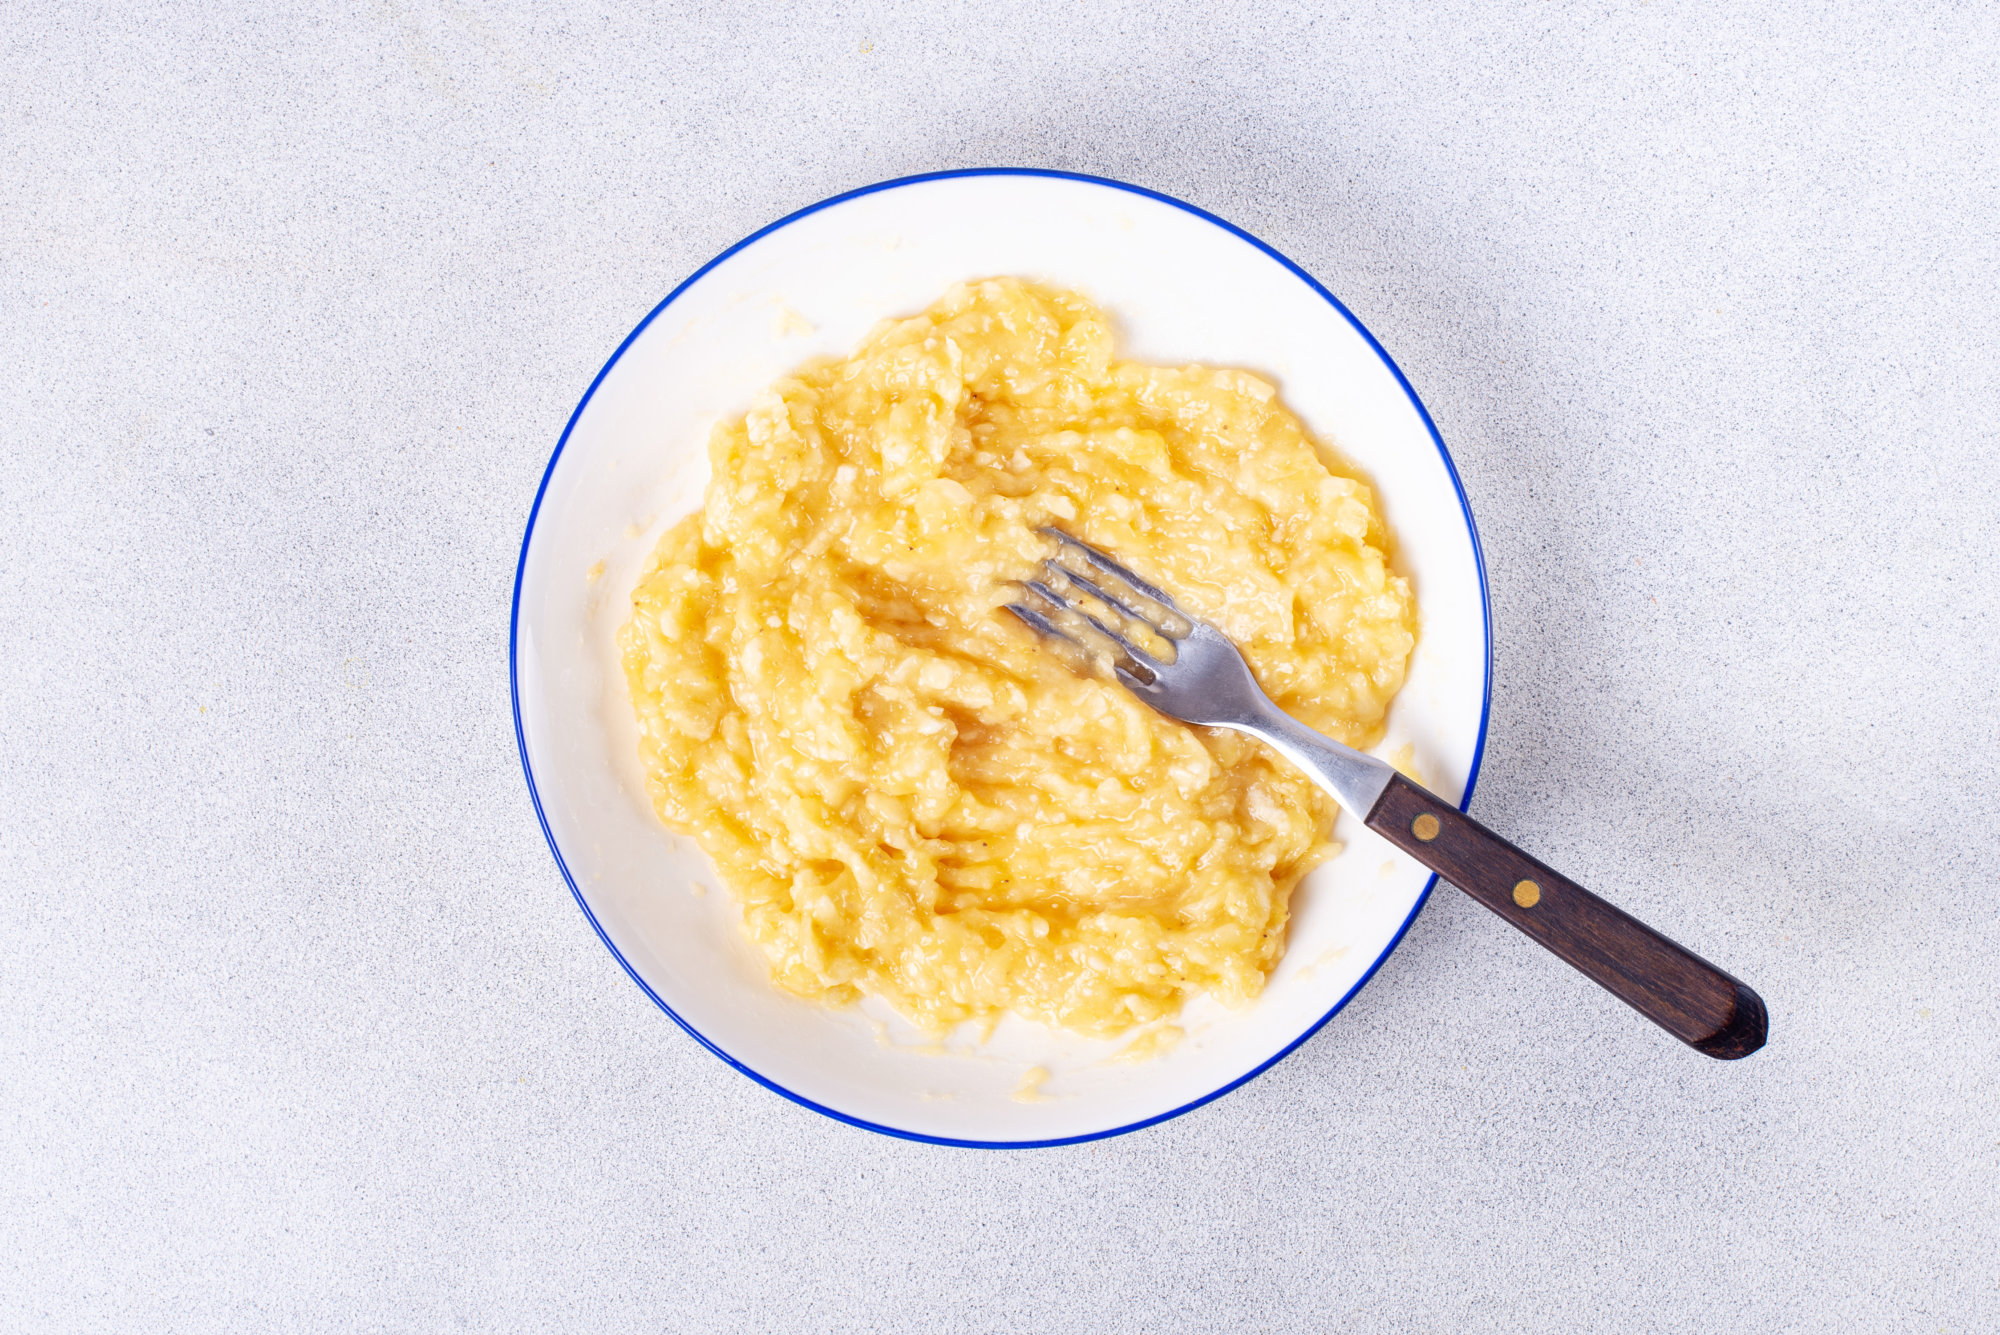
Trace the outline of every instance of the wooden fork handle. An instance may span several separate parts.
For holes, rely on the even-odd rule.
[[[1767,1015],[1763,1000],[1746,985],[1529,856],[1433,794],[1398,775],[1392,778],[1365,820],[1367,825],[1663,1028],[1700,1051],[1720,1059],[1739,1059],[1759,1049],[1766,1041]]]

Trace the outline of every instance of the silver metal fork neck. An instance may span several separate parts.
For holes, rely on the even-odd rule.
[[[1346,809],[1365,821],[1396,771],[1387,763],[1318,733],[1273,706],[1247,712],[1239,719],[1217,722],[1214,726],[1228,727],[1263,740],[1308,774]]]

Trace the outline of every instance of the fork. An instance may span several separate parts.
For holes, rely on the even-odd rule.
[[[1382,761],[1320,734],[1282,712],[1261,689],[1237,647],[1217,628],[1183,611],[1171,596],[1067,532],[1044,528],[1057,547],[1009,610],[1081,671],[1110,672],[1131,692],[1163,714],[1189,724],[1235,730],[1263,741],[1301,769],[1372,830],[1463,891],[1671,1034],[1711,1057],[1736,1060],[1764,1046],[1767,1029],[1766,1005],[1753,989],[1531,857]]]

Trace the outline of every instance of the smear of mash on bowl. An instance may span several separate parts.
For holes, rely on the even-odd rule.
[[[705,507],[666,534],[643,572],[620,640],[651,794],[664,823],[695,838],[715,863],[781,987],[832,1005],[873,993],[930,1030],[1008,1012],[1101,1037],[1172,1015],[1197,991],[1237,1006],[1256,996],[1283,949],[1289,898],[1300,877],[1331,854],[1332,805],[1305,776],[1255,741],[1161,717],[1114,683],[1073,673],[1001,607],[1052,545],[1035,530],[1054,524],[1109,552],[1234,638],[1276,703],[1312,726],[1358,747],[1376,743],[1414,643],[1415,609],[1369,487],[1330,464],[1268,383],[1240,370],[1117,361],[1108,317],[1080,295],[1009,278],[955,287],[923,315],[881,324],[851,358],[814,363],[771,387],[745,416],[715,429]]]

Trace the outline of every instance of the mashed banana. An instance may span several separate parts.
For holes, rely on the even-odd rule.
[[[1328,854],[1333,808],[1306,777],[1255,741],[1168,720],[1111,683],[1073,673],[1000,607],[1053,544],[1034,530],[1052,523],[1111,553],[1233,637],[1276,702],[1314,727],[1359,747],[1376,742],[1414,642],[1410,589],[1386,564],[1387,534],[1368,487],[1329,469],[1269,384],[1241,371],[1117,362],[1106,315],[1076,294],[1003,278],[955,288],[922,316],[882,324],[851,359],[814,364],[775,385],[744,418],[716,428],[705,508],[665,535],[639,582],[621,644],[652,796],[665,823],[694,837],[715,862],[782,987],[834,1005],[871,993],[933,1030],[1004,1011],[1102,1036],[1172,1014],[1199,989],[1235,1005],[1255,996],[1281,953],[1293,885]]]

